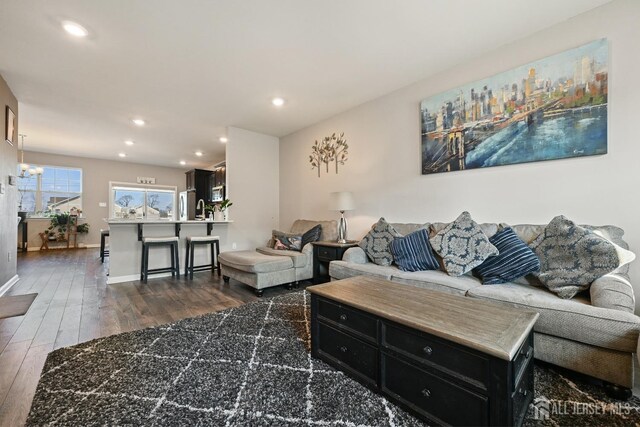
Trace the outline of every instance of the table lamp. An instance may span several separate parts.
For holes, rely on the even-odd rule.
[[[350,210],[355,210],[355,205],[352,192],[342,192],[336,192],[330,193],[329,204],[329,210],[341,211],[341,216],[338,227],[338,243],[347,243],[347,223],[343,212]]]

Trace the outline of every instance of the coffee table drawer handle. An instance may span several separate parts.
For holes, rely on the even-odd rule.
[[[429,389],[426,388],[422,390],[421,393],[423,397],[428,398],[431,396],[431,393]]]
[[[347,319],[347,315],[345,314],[341,314],[339,318],[340,318],[341,321],[346,321]]]
[[[433,352],[432,348],[429,346],[425,346],[423,349],[423,351],[426,355],[427,356],[431,356]]]
[[[346,353],[348,350],[349,349],[345,346],[341,346],[339,349],[342,353]]]

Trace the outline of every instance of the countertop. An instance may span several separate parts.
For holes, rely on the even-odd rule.
[[[224,221],[217,221],[187,220],[183,221],[177,220],[142,220],[120,219],[104,219],[109,225],[128,224],[225,224],[232,223],[232,220]]]

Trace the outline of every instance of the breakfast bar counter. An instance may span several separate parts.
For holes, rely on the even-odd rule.
[[[217,235],[215,231],[218,227],[226,227],[231,221],[188,220],[184,221],[172,220],[146,220],[106,219],[110,229],[109,240],[109,269],[108,284],[139,280],[143,237],[179,237],[181,275],[184,270],[185,242],[187,237]],[[171,262],[169,251],[163,248],[152,248],[149,261],[149,268],[159,268],[169,266]],[[196,265],[210,263],[209,251],[203,247],[199,247],[194,254]],[[162,277],[160,274],[152,277]]]

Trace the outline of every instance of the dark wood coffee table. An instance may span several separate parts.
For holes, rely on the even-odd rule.
[[[312,356],[323,360],[430,423],[460,425],[520,425],[533,397],[533,326],[539,315],[533,311],[394,283],[386,280],[361,276],[306,288],[311,294]]]

